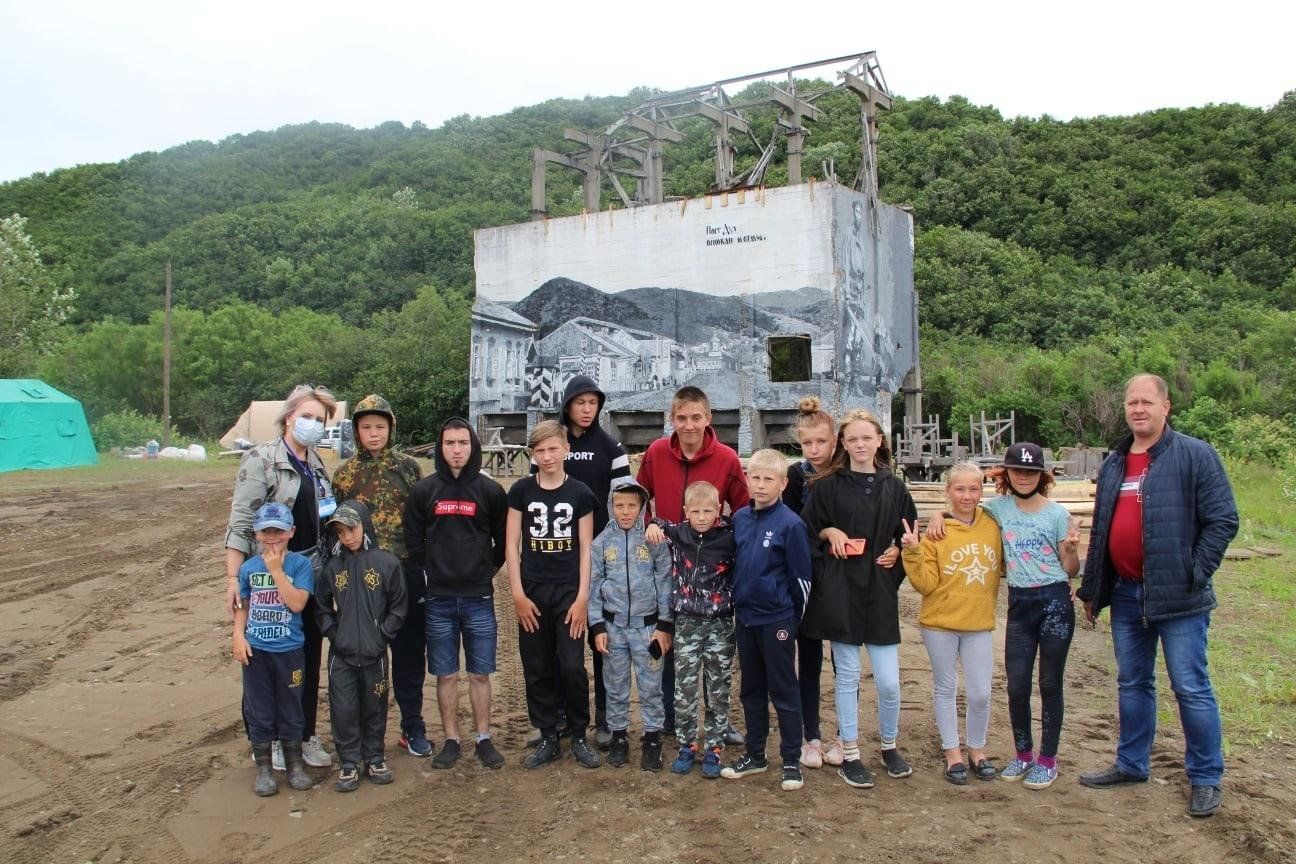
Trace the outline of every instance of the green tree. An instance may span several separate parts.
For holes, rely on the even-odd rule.
[[[432,440],[443,421],[452,416],[467,416],[468,349],[471,304],[462,293],[425,285],[400,311],[379,313],[365,335],[365,366],[357,371],[353,390],[357,396],[371,392],[378,392],[391,402],[398,418],[397,430],[400,440],[409,444]]]
[[[53,352],[58,345],[63,324],[71,312],[74,293],[71,289],[61,289],[46,270],[35,244],[26,231],[26,219],[16,213],[0,220],[0,377],[20,377],[33,373],[40,357]]]

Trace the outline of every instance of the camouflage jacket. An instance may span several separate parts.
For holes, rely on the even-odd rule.
[[[413,458],[395,451],[389,445],[377,458],[362,449],[338,468],[333,477],[333,484],[339,501],[356,499],[364,503],[370,511],[378,547],[391,553],[403,562],[406,558],[406,548],[402,524],[405,503],[410,491],[422,476],[421,467]]]
[[[254,514],[262,504],[272,501],[281,503],[291,509],[296,501],[300,486],[300,477],[290,458],[283,437],[251,447],[242,457],[236,479],[231,505],[231,509],[224,546],[241,552],[249,558],[259,548],[252,527]],[[313,449],[307,449],[307,462],[319,481],[325,496],[332,494],[327,473],[317,452]]]

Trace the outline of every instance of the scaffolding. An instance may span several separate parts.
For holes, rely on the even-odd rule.
[[[781,138],[786,140],[788,184],[802,183],[804,144],[811,131],[804,124],[820,119],[822,111],[813,103],[828,93],[845,90],[859,97],[861,116],[861,166],[853,185],[876,201],[877,187],[876,151],[878,111],[891,107],[893,101],[875,54],[871,51],[754,73],[655,96],[624,114],[599,135],[566,128],[563,139],[578,146],[566,153],[537,147],[533,151],[531,219],[547,219],[545,174],[548,164],[556,164],[581,173],[583,207],[586,212],[599,212],[605,179],[626,208],[664,202],[663,145],[685,140],[677,124],[686,118],[701,117],[713,125],[714,171],[713,193],[762,187]],[[770,84],[766,99],[736,104],[724,88],[776,76],[786,77],[783,86]],[[773,104],[780,115],[768,142],[757,141],[743,110]],[[845,67],[837,71],[838,84],[809,93],[799,94],[795,74],[832,66]],[[735,174],[736,136],[746,136],[761,152],[754,165],[740,174]]]

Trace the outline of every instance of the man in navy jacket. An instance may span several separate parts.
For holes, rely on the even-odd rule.
[[[1155,663],[1158,641],[1163,648],[1172,689],[1176,695],[1186,743],[1185,768],[1192,789],[1188,814],[1199,817],[1211,816],[1220,807],[1223,766],[1220,716],[1207,664],[1207,634],[1211,610],[1218,606],[1211,580],[1240,524],[1231,488],[1217,452],[1207,443],[1175,431],[1166,423],[1170,410],[1167,383],[1156,375],[1140,374],[1130,379],[1125,388],[1124,414],[1132,435],[1121,441],[1100,468],[1093,523],[1080,598],[1091,623],[1106,606],[1111,608],[1111,629],[1118,671],[1119,735],[1115,764],[1105,769],[1080,775],[1080,783],[1096,789],[1147,781],[1156,724]]]

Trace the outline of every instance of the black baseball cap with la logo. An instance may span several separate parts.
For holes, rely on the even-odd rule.
[[[1009,446],[1004,455],[1003,464],[1004,468],[1013,468],[1021,470],[1028,470],[1047,471],[1043,450],[1036,444],[1029,442],[1018,442]]]

